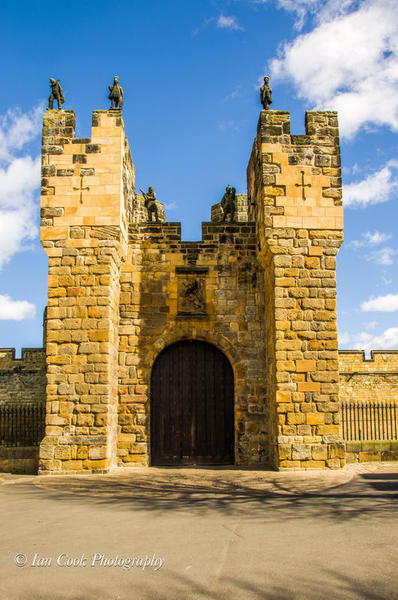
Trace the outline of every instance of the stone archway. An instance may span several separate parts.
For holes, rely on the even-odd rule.
[[[163,350],[158,356],[152,368],[151,381],[151,464],[155,465],[234,464],[234,381],[232,367],[226,356],[216,347],[208,343],[194,340],[176,342]]]

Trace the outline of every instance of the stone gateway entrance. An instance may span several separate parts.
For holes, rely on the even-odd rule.
[[[175,343],[161,352],[154,364],[151,377],[151,465],[209,465],[234,464],[234,384],[232,367],[225,355],[213,345],[204,342],[191,340]]]
[[[307,112],[305,135],[290,135],[290,113],[262,109],[247,170],[247,194],[227,192],[236,209],[225,216],[222,201],[212,206],[210,222],[203,223],[201,241],[182,241],[180,223],[167,221],[161,203],[157,201],[157,222],[135,186],[135,172],[120,109],[93,112],[91,138],[76,138],[74,111],[47,110],[43,123],[41,213],[41,241],[49,258],[48,297],[45,333],[46,355],[46,433],[40,448],[39,473],[106,472],[117,467],[198,464],[268,465],[279,469],[340,468],[345,463],[345,448],[340,427],[339,374],[336,302],[336,256],[343,239],[343,217],[338,125],[335,112]]]

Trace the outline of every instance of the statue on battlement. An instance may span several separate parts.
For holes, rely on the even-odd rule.
[[[151,223],[153,221],[152,214],[156,215],[155,216],[155,222],[159,222],[158,208],[156,202],[156,194],[153,187],[149,185],[147,194],[140,187],[140,190],[144,198],[145,202],[145,206],[148,212],[148,219]]]
[[[49,97],[49,102],[48,109],[53,110],[53,104],[55,99],[58,104],[58,110],[62,110],[62,104],[65,102],[61,85],[60,85],[59,81],[52,78],[50,78],[51,93]]]
[[[228,185],[221,201],[221,206],[223,213],[222,221],[225,222],[226,218],[229,213],[230,216],[230,221],[232,222],[234,221],[236,205],[236,188],[232,187]]]
[[[261,86],[260,91],[260,95],[261,103],[264,109],[267,110],[270,108],[270,104],[272,104],[272,90],[269,84],[269,77],[265,75],[264,80],[264,84]]]
[[[123,96],[124,96],[122,87],[119,84],[119,79],[115,75],[113,84],[110,86],[108,86],[110,93],[108,97],[111,101],[111,109],[116,108],[123,109]]]

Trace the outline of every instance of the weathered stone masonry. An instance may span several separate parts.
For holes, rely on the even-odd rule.
[[[158,203],[160,223],[148,223],[143,197],[135,193],[135,174],[121,113],[117,110],[94,111],[91,138],[74,138],[75,120],[73,111],[48,110],[44,115],[42,160],[41,239],[49,259],[46,331],[46,364],[37,379],[35,395],[43,397],[43,377],[46,372],[46,435],[40,447],[40,473],[106,472],[116,466],[150,465],[151,373],[156,356],[169,345],[180,340],[201,340],[217,346],[229,359],[234,376],[235,464],[265,464],[281,469],[302,468],[340,468],[346,461],[339,420],[339,402],[356,394],[371,395],[373,380],[396,395],[396,360],[392,353],[374,353],[374,366],[355,353],[338,353],[336,314],[336,256],[343,239],[339,137],[335,112],[307,112],[305,135],[291,135],[288,112],[262,110],[247,171],[248,195],[239,194],[235,223],[222,223],[220,204],[212,206],[212,222],[204,223],[201,242],[182,242],[180,224],[165,222],[163,207]],[[9,351],[4,353],[0,363],[11,371]],[[358,382],[360,376],[349,373],[368,369],[370,376]],[[6,377],[1,400],[13,386]],[[191,286],[198,291],[193,301],[188,292]],[[13,397],[23,397],[22,385]]]
[[[1,434],[0,453],[0,471],[6,472],[31,473],[37,472],[38,462],[38,447],[24,444],[17,447],[8,445],[9,435],[3,435],[9,427],[14,432],[19,432],[22,425],[27,405],[41,408],[35,413],[41,415],[46,399],[46,368],[45,351],[41,348],[23,348],[21,358],[16,358],[14,348],[2,348],[0,352],[0,430]],[[14,420],[10,423],[9,417],[3,421],[2,419],[8,410],[13,410]],[[32,415],[32,410],[28,414]]]
[[[265,372],[265,350],[263,273],[256,260],[255,225],[246,223],[223,224],[203,223],[203,242],[181,242],[181,228],[179,223],[166,223],[161,225],[145,224],[131,226],[128,258],[122,269],[120,304],[120,360],[119,455],[121,464],[135,463],[148,464],[149,457],[148,428],[150,413],[149,390],[151,369],[157,355],[164,348],[177,340],[196,339],[212,343],[224,352],[231,362],[235,381],[235,399],[236,463],[241,464],[268,463]],[[179,281],[191,277],[203,277],[206,293],[206,314],[188,316],[179,310]]]
[[[340,402],[377,402],[381,400],[388,402],[398,402],[398,351],[374,351],[370,359],[365,359],[363,351],[339,351]],[[139,371],[129,363],[137,360],[138,354],[126,355],[121,347],[120,361],[125,363],[125,368],[120,368],[120,391],[137,391],[141,393],[124,396],[119,408],[119,421],[121,429],[118,454],[120,463],[146,463],[148,447],[146,435],[149,416],[147,396],[142,393],[143,387],[134,389],[130,374],[134,377]],[[0,349],[0,400],[2,404],[19,405],[32,402],[40,405],[46,401],[46,370],[44,349],[23,349],[21,359],[16,359],[14,349]],[[251,439],[251,460],[257,460],[257,452],[261,461],[267,462],[267,427],[268,419],[265,402],[263,415],[261,406],[251,405],[247,410],[252,414],[253,422],[247,424],[237,419],[238,435],[238,446],[244,451],[250,439],[250,434],[254,427],[256,437]],[[348,462],[391,460],[397,460],[397,442],[389,441],[374,442],[346,442],[346,457]],[[2,447],[0,453],[0,471],[30,473],[37,471],[38,465],[38,447]],[[169,223],[166,225],[178,235],[179,225]],[[208,340],[208,332],[204,329],[199,337]],[[185,243],[190,252],[195,244]],[[163,348],[167,340],[159,343],[159,348]],[[131,388],[121,387],[127,383]],[[231,361],[234,352],[231,347]],[[264,385],[261,378],[260,387]],[[261,397],[262,389],[258,391]],[[122,314],[126,314],[121,307]]]
[[[0,404],[17,404],[34,403],[41,404],[45,402],[46,372],[45,351],[41,348],[24,348],[20,359],[15,358],[15,348],[0,348]]]
[[[355,401],[366,402],[373,401],[398,402],[398,351],[372,351],[370,359],[365,359],[364,351],[345,350],[339,352],[340,390],[340,402],[351,402]]]
[[[365,402],[381,400],[388,402],[398,401],[398,351],[373,351],[370,359],[366,359],[363,351],[349,350],[340,350],[338,354],[339,366],[339,400],[349,402],[360,401]],[[46,355],[44,348],[23,348],[21,358],[15,358],[15,348],[0,348],[0,404],[46,403]],[[179,237],[180,228],[179,224],[167,223],[168,228],[174,228]],[[119,368],[120,384],[124,384],[123,377],[127,372]],[[186,250],[190,252],[196,245],[185,241]],[[243,278],[246,267],[244,263],[239,269]],[[121,313],[129,318],[121,304]],[[158,347],[162,349],[166,342],[161,342]],[[126,412],[119,406],[119,413]],[[256,294],[256,302],[260,299]],[[134,359],[128,358],[127,363]],[[120,424],[123,419],[119,418]]]
[[[338,350],[336,312],[335,258],[343,239],[343,219],[339,143],[336,113],[306,113],[306,136],[290,136],[290,116],[287,112],[262,111],[248,169],[248,191],[250,198],[251,217],[256,220],[259,249],[258,259],[264,270],[265,276],[268,404],[270,412],[270,451],[272,463],[279,468],[304,467],[336,468],[344,464],[344,448],[339,431],[339,405]]]
[[[120,111],[94,111],[91,139],[74,139],[74,116],[72,111],[47,111],[44,117],[42,173],[42,216],[41,239],[49,258],[47,329],[47,427],[40,453],[40,470],[44,472],[106,471],[116,464],[118,384],[118,323],[120,266],[127,249],[128,204],[126,196],[134,186],[134,172]]]

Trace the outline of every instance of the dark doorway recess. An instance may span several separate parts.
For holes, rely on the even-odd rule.
[[[223,353],[211,344],[197,341],[182,341],[169,346],[159,354],[153,366],[151,378],[151,465],[211,465],[234,464],[234,387],[232,366]]]

